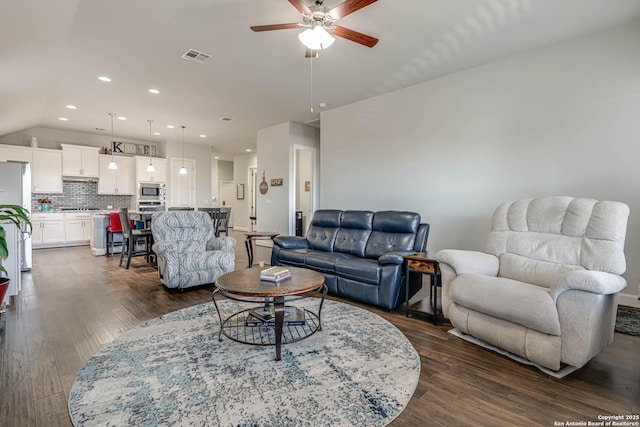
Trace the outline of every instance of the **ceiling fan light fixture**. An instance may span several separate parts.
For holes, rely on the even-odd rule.
[[[308,48],[314,50],[321,50],[325,49],[329,47],[334,43],[335,39],[322,25],[315,25],[311,28],[308,28],[298,35],[300,42]]]

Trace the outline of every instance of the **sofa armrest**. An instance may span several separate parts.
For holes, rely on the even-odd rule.
[[[578,290],[605,295],[618,293],[626,287],[627,283],[623,277],[615,274],[600,271],[582,270],[577,270],[562,274],[555,279],[550,288],[550,293],[555,302],[563,292],[569,290]]]
[[[283,249],[304,249],[308,248],[308,242],[305,238],[298,236],[276,236],[273,240],[275,245],[276,245]]]
[[[497,276],[499,269],[499,259],[494,255],[476,251],[458,250],[445,249],[438,251],[435,255],[435,259],[441,263],[448,264],[455,271],[456,275],[465,274],[479,274],[493,277]]]
[[[156,254],[165,256],[163,255],[170,253],[178,253],[195,252],[204,250],[202,242],[171,241],[157,241],[153,244],[152,249]]]
[[[381,265],[400,265],[404,263],[404,256],[408,255],[412,255],[417,252],[411,251],[393,251],[395,252],[390,252],[383,255],[378,258],[378,263]]]
[[[214,237],[207,241],[206,246],[206,251],[217,250],[233,250],[236,244],[235,238],[231,237]]]

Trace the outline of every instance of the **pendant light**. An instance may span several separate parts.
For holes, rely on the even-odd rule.
[[[151,150],[151,146],[149,146],[149,163],[146,169],[146,172],[155,172],[155,168],[152,162]],[[153,120],[147,120],[149,124],[149,141],[151,144],[152,134],[152,130],[151,128]]]
[[[119,168],[118,167],[114,159],[113,153],[113,149],[111,149],[111,159],[107,167],[108,169],[112,170],[116,170]],[[117,115],[114,113],[107,113],[110,115],[111,119],[111,134],[112,144],[111,144],[113,147],[114,135],[114,117]]]
[[[179,171],[179,174],[184,175],[185,175],[188,173],[186,168],[184,165],[184,151],[185,139],[184,134],[185,130],[185,126],[181,126],[182,130],[182,166]]]

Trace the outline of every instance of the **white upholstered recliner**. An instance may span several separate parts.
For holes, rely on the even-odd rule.
[[[625,270],[624,246],[629,208],[624,203],[569,197],[548,197],[507,202],[499,206],[493,215],[492,228],[484,252],[453,250],[441,250],[435,255],[441,266],[443,289],[442,301],[444,314],[459,331],[553,371],[569,367],[580,368],[612,342],[617,305],[617,293],[626,287],[626,281],[621,275]]]

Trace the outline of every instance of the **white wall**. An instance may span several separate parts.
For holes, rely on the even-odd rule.
[[[30,137],[37,137],[39,148],[61,149],[60,144],[63,143],[77,145],[92,146],[99,147],[106,146],[110,147],[111,136],[110,132],[102,134],[97,134],[40,127],[36,127],[0,137],[0,144],[29,146]],[[137,140],[118,137],[116,132],[115,139],[119,141],[139,144],[152,145],[156,146],[158,157],[166,157],[166,143],[163,141],[157,141]]]
[[[267,194],[263,195],[258,192],[257,201],[257,230],[264,231],[273,231],[283,234],[292,234],[295,229],[294,182],[295,147],[306,147],[318,149],[319,141],[319,129],[295,123],[288,122],[258,131],[257,141],[258,151],[258,183],[262,182],[263,171],[269,187]],[[274,178],[283,178],[283,186],[272,187],[270,181]]]
[[[441,248],[482,249],[490,226],[491,215],[498,204],[506,200],[553,195],[568,195],[626,202],[631,209],[626,243],[628,294],[637,295],[640,275],[640,180],[638,174],[640,150],[640,26],[636,23],[512,57],[322,113],[321,156],[321,207],[326,208],[357,209],[405,209],[419,212],[432,227],[428,247],[432,253]]]

